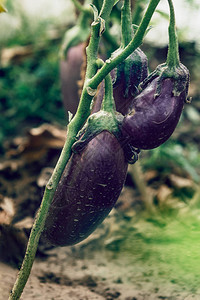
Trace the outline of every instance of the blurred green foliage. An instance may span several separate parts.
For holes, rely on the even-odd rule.
[[[10,47],[15,52],[15,47],[22,46],[28,46],[31,52],[24,56],[18,58],[14,58],[7,64],[0,67],[0,122],[1,126],[0,131],[0,152],[3,152],[3,143],[7,138],[15,136],[23,132],[23,128],[30,126],[37,126],[45,122],[58,123],[63,125],[67,125],[67,116],[63,108],[61,96],[61,92],[59,76],[59,64],[58,53],[62,37],[62,33],[56,38],[51,38],[50,33],[52,24],[46,21],[42,21],[33,25],[28,17],[20,9],[16,11],[20,16],[21,23],[7,39],[2,41],[0,48],[2,51]],[[65,30],[63,27],[60,31]]]
[[[13,64],[0,70],[0,121],[1,125],[0,144],[7,135],[13,135],[17,134],[18,129],[22,129],[26,122],[36,126],[43,122],[53,122],[57,121],[64,125],[67,119],[63,109],[61,97],[59,77],[59,68],[57,54],[59,48],[55,45],[45,45],[47,46],[44,50],[35,51],[31,57],[23,60],[23,62],[17,65],[13,66]]]
[[[199,151],[198,146],[194,144],[190,144],[187,146],[180,144],[178,141],[171,139],[166,142],[156,149],[150,150],[148,154],[144,156],[142,162],[144,170],[151,169],[155,169],[159,171],[163,174],[169,174],[175,172],[174,169],[180,169],[182,174],[186,176],[190,176],[194,181],[199,182],[200,178],[200,174],[198,174],[196,170],[200,168],[200,155]]]

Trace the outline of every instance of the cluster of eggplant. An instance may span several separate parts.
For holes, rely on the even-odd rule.
[[[93,102],[91,115],[73,147],[71,157],[66,166],[59,183],[47,216],[43,237],[48,242],[57,246],[64,246],[76,244],[90,235],[105,218],[109,213],[115,204],[123,187],[126,176],[128,163],[136,161],[140,149],[151,149],[159,146],[169,138],[175,129],[187,98],[189,79],[189,72],[186,67],[181,64],[175,71],[176,75],[171,76],[167,70],[166,64],[160,65],[153,73],[148,76],[148,65],[146,55],[138,48],[123,62],[111,72],[113,83],[113,95],[116,108],[115,117],[116,123],[112,126],[106,126],[110,121],[107,113],[102,110],[102,103],[104,95],[104,84],[102,83],[98,94]],[[83,51],[82,46],[79,51]],[[100,121],[105,119],[105,123]]]

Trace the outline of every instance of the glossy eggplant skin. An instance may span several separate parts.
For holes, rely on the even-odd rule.
[[[89,236],[105,218],[109,213],[115,204],[120,194],[126,177],[127,169],[127,163],[124,156],[124,152],[115,136],[107,131],[102,131],[88,143],[80,153],[73,153],[69,161],[66,166],[56,191],[48,213],[43,233],[43,239],[50,244],[57,246],[66,246],[76,244]]]
[[[122,129],[123,133],[127,138],[133,147],[144,149],[152,149],[157,147],[164,143],[173,133],[178,123],[187,95],[188,88],[184,89],[178,96],[173,96],[174,79],[170,78],[164,79],[161,83],[161,92],[159,96],[155,97],[158,79],[158,77],[151,81],[143,91],[135,98],[133,100],[130,106],[129,113],[124,119],[122,125]]]
[[[129,109],[130,104],[134,96],[138,95],[138,86],[148,75],[148,60],[146,56],[143,51],[139,48],[137,48],[125,61],[121,63],[118,67],[111,71],[111,75],[113,80],[113,95],[115,102],[116,107],[116,111],[121,113],[122,115],[126,115]],[[92,113],[96,112],[100,110],[102,101],[104,96],[104,84],[102,83],[93,105]]]

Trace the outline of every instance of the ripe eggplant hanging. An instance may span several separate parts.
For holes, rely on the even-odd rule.
[[[132,99],[132,103],[128,115],[124,118],[122,127],[124,135],[131,145],[131,146],[142,149],[151,149],[157,147],[165,142],[171,135],[175,129],[179,120],[185,102],[187,102],[187,98],[189,83],[189,71],[184,65],[180,63],[177,37],[176,33],[175,16],[173,4],[172,0],[168,0],[170,11],[170,21],[168,30],[169,34],[169,43],[167,59],[166,63],[159,65],[153,73],[146,79],[142,85],[142,91],[137,97]]]
[[[70,48],[67,53],[66,59],[60,61],[60,76],[61,82],[62,98],[64,106],[66,112],[70,111],[74,115],[76,111],[78,106],[79,101],[79,97],[78,90],[79,89],[78,82],[81,78],[81,66],[83,62],[85,43],[81,43],[77,45]]]
[[[102,105],[102,110],[91,115],[77,137],[77,141],[73,144],[72,149],[73,153],[64,170],[61,178],[59,182],[49,209],[43,233],[43,237],[49,242],[54,245],[63,246],[72,245],[81,241],[91,234],[110,212],[118,198],[123,186],[126,176],[128,163],[124,149],[120,142],[121,132],[120,128],[123,116],[115,111],[114,101],[112,94],[112,86],[111,77],[108,75],[105,80],[105,96]]]
[[[159,84],[159,77],[156,77],[150,80],[147,85],[137,97],[133,99],[132,104],[129,109],[129,112],[123,121],[122,127],[124,136],[126,136],[132,146],[142,149],[150,149],[158,147],[166,141],[173,133],[178,123],[187,97],[189,81],[189,73],[185,66],[183,67],[178,79],[170,78],[163,79]],[[174,92],[174,86],[176,83],[180,87],[184,81],[184,85],[178,93]],[[158,95],[157,94],[158,83],[160,86],[160,91]]]
[[[54,196],[54,198],[49,210],[44,229],[43,236],[47,242],[57,246],[64,246],[76,244],[90,235],[105,218],[110,212],[118,198],[123,186],[126,177],[127,165],[122,147],[114,135],[107,131],[103,131],[91,140],[90,140],[81,152],[73,153],[69,161],[66,166]]]

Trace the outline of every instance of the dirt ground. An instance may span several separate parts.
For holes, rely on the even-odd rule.
[[[180,300],[200,299],[200,267],[199,206],[200,194],[198,188],[190,178],[185,178],[176,172],[161,177],[155,170],[147,172],[144,179],[147,184],[147,194],[155,196],[151,211],[146,209],[140,191],[140,187],[134,181],[131,175],[133,171],[130,167],[125,186],[117,203],[107,219],[103,223],[93,234],[80,244],[70,247],[50,247],[41,242],[37,254],[30,277],[22,295],[21,299],[28,300],[34,299],[43,300],[68,300],[118,299],[123,300],[155,300],[159,299]],[[28,237],[35,213],[40,203],[44,187],[51,173],[57,159],[64,140],[65,131],[49,124],[27,132],[26,136],[9,141],[5,157],[1,160],[0,167],[0,284],[0,299],[6,300],[16,278],[18,269],[22,261]],[[190,204],[176,197],[176,188],[190,199]]]
[[[189,268],[184,266],[175,252],[173,253],[175,242],[164,243],[161,247],[171,248],[171,263],[164,255],[162,258],[162,250],[158,244],[157,248],[155,241],[144,249],[143,243],[141,243],[142,237],[138,235],[138,242],[132,252],[120,251],[120,244],[123,243],[123,237],[118,236],[115,230],[119,230],[118,226],[112,224],[113,220],[120,217],[112,213],[103,226],[96,231],[87,241],[83,242],[79,245],[72,247],[57,248],[46,251],[46,257],[38,256],[35,262],[27,285],[21,299],[31,300],[32,299],[75,299],[109,299],[138,300],[176,299],[179,300],[199,299],[200,295],[199,282],[199,270],[194,271],[192,264]],[[8,295],[17,274],[17,270],[8,264],[0,263],[0,288],[1,294],[0,299],[7,299]],[[109,228],[115,226],[112,233],[108,234]],[[153,255],[153,251],[159,252],[157,257]],[[182,256],[190,256],[190,253],[180,254]],[[137,243],[136,234],[135,236],[135,243]],[[170,249],[168,249],[168,255],[170,255]]]

